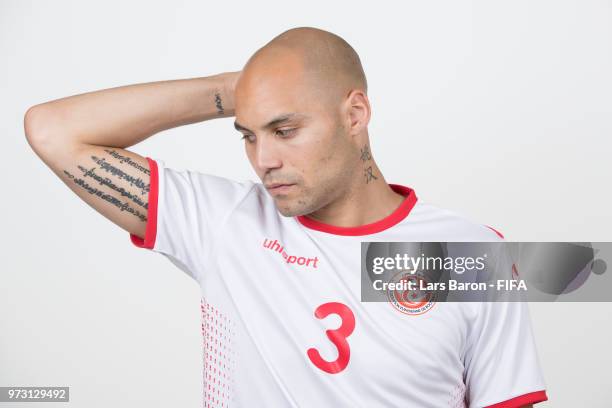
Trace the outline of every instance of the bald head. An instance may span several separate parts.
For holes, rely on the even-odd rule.
[[[298,69],[305,86],[310,90],[330,101],[335,101],[344,96],[352,89],[360,89],[367,94],[367,81],[358,55],[355,51],[344,39],[328,31],[310,27],[298,27],[286,31],[276,36],[251,56],[243,70],[245,74],[255,70],[252,74],[261,75],[268,73],[269,69],[260,69],[264,67],[284,67],[283,72],[287,72],[287,67],[291,67],[294,71]],[[280,72],[274,72],[277,76]]]

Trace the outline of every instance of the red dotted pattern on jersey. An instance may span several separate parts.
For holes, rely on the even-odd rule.
[[[233,382],[236,358],[232,343],[235,336],[235,328],[233,322],[203,298],[201,298],[201,314],[203,342],[203,358],[204,362],[203,379],[204,390],[203,403],[203,408],[227,408],[232,405],[234,384]]]
[[[466,388],[464,384],[458,384],[450,393],[448,406],[451,408],[463,408],[467,407],[465,391]]]

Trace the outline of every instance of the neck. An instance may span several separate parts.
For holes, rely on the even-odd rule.
[[[387,183],[375,162],[371,159],[364,162],[359,177],[355,177],[347,189],[343,190],[342,195],[318,210],[307,215],[307,217],[323,223],[340,227],[353,227],[373,223],[386,217],[399,207],[405,197],[393,191]]]

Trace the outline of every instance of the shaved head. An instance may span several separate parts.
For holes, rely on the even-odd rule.
[[[288,30],[278,35],[254,53],[245,66],[245,71],[259,63],[269,64],[281,55],[292,55],[300,66],[308,87],[319,96],[330,102],[335,101],[344,96],[350,89],[360,89],[367,94],[367,80],[359,56],[349,43],[337,35],[324,30],[311,27],[296,27]]]

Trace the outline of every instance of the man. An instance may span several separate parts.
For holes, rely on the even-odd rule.
[[[200,78],[139,84],[77,95],[33,106],[25,115],[26,136],[34,151],[76,194],[103,215],[130,233],[133,244],[163,254],[201,285],[204,346],[204,406],[387,407],[525,407],[547,399],[526,307],[521,303],[442,303],[417,313],[378,302],[360,302],[360,241],[496,241],[501,239],[493,229],[418,200],[415,191],[404,185],[387,183],[373,157],[367,128],[371,110],[367,94],[367,83],[358,55],[342,38],[321,29],[299,27],[280,34],[253,55],[241,71]],[[262,183],[239,182],[193,171],[177,171],[166,166],[162,160],[143,157],[125,149],[165,129],[215,118],[236,116],[235,128],[242,133],[248,158]]]

